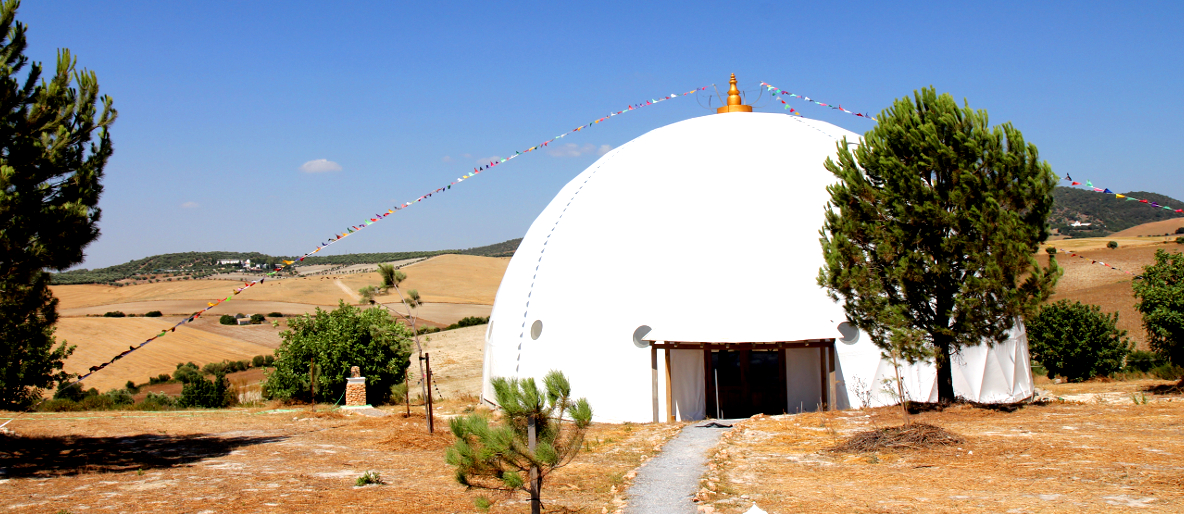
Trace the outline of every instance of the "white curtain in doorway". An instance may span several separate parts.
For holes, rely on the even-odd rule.
[[[705,419],[706,415],[703,350],[670,350],[671,391],[675,409],[676,419],[681,421],[700,420]]]

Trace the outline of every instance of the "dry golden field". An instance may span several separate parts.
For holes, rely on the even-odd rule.
[[[1056,286],[1056,291],[1049,301],[1067,299],[1100,306],[1103,312],[1119,312],[1118,327],[1128,331],[1128,336],[1145,350],[1145,335],[1140,315],[1134,307],[1136,301],[1132,294],[1131,284],[1133,277],[1141,272],[1144,266],[1154,263],[1155,251],[1179,252],[1184,249],[1183,245],[1150,241],[1145,238],[1137,244],[1127,244],[1121,241],[1118,249],[1112,250],[1105,247],[1110,238],[1091,238],[1057,241],[1051,244],[1061,251],[1057,255],[1057,262],[1064,270],[1064,274]],[[1042,266],[1047,264],[1048,255],[1042,252],[1036,257]],[[1134,274],[1127,274],[1093,262],[1102,262]],[[1073,257],[1066,254],[1067,249],[1085,258]]]
[[[122,387],[128,379],[139,383],[146,382],[149,377],[174,371],[177,363],[193,361],[199,365],[210,362],[249,359],[256,355],[272,354],[273,348],[189,327],[184,325],[110,365],[86,380],[83,384],[103,391]],[[65,371],[73,373],[85,373],[90,366],[105,362],[113,356],[173,326],[180,318],[61,318],[57,326],[57,338],[77,347],[74,354],[66,362]]]
[[[193,322],[133,353],[89,378],[86,385],[104,390],[123,386],[128,379],[141,384],[152,376],[173,371],[177,362],[194,362],[200,365],[225,359],[238,360],[272,352],[280,343],[278,332],[287,327],[285,319],[278,330],[269,324],[250,326],[220,326],[216,319],[223,314],[280,312],[289,315],[311,312],[317,308],[334,309],[340,301],[356,304],[358,288],[381,283],[377,272],[289,278],[262,282],[234,296],[233,291],[244,283],[221,280],[190,280],[116,287],[101,285],[73,285],[53,286],[53,293],[60,299],[58,336],[79,348],[67,362],[66,371],[79,372],[99,363],[169,327],[180,318],[96,318],[104,312],[116,310],[138,315],[155,309],[172,316],[196,312],[218,298],[233,297]],[[509,259],[445,255],[403,268],[409,277],[402,290],[418,289],[426,302],[418,314],[430,326],[445,326],[467,316],[488,316],[496,291]],[[397,297],[388,295],[377,298],[383,302],[395,302]],[[477,347],[473,358],[480,360],[481,349]]]
[[[1184,218],[1176,218],[1162,221],[1147,223],[1121,231],[1111,235],[1117,237],[1146,236],[1162,236],[1165,234],[1171,234],[1174,240],[1176,230],[1184,226]]]

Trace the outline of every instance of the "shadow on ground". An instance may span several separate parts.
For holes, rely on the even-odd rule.
[[[143,469],[169,468],[200,460],[224,456],[241,447],[280,441],[287,437],[222,437],[206,435],[173,436],[142,434],[137,436],[96,438],[71,436],[57,437],[18,437],[0,436],[0,477],[46,477]]]

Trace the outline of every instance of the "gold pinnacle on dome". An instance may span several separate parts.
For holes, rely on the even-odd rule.
[[[728,92],[727,105],[717,108],[717,113],[740,112],[752,112],[752,107],[747,105],[743,105],[740,93],[737,87],[737,81],[733,72],[730,79],[730,88]]]

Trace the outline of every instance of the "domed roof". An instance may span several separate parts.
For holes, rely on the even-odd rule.
[[[772,113],[725,113],[690,119],[653,130],[608,153],[566,185],[532,224],[509,266],[497,294],[486,349],[486,382],[490,376],[541,376],[551,369],[563,369],[576,385],[576,361],[609,370],[619,352],[647,353],[634,346],[633,334],[641,326],[651,327],[654,340],[693,342],[769,342],[841,337],[835,326],[844,319],[841,307],[829,299],[815,281],[823,261],[818,237],[829,195],[825,188],[837,179],[822,166],[844,136],[853,145],[861,136],[825,122]]]

